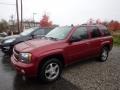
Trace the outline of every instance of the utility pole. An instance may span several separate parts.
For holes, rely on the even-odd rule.
[[[19,11],[18,4],[18,0],[16,0],[16,6],[17,18],[17,28],[19,33],[20,33],[19,22]]]
[[[21,33],[23,30],[23,1],[21,0]]]
[[[35,15],[38,13],[33,13],[33,18],[34,28],[35,26]]]
[[[14,18],[12,14],[10,17],[9,24],[10,22],[10,31],[13,32],[14,30]]]

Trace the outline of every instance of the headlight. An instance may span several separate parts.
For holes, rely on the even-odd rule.
[[[15,39],[14,37],[13,39],[9,39],[4,41],[4,43],[10,43],[14,41]]]
[[[21,62],[26,63],[30,63],[31,59],[31,56],[33,56],[29,53],[20,53],[19,58],[21,61]]]

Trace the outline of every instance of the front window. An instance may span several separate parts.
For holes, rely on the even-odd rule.
[[[86,39],[88,39],[88,37],[87,28],[85,27],[78,27],[76,31],[73,33],[72,38],[74,39],[78,39],[78,41]]]
[[[58,27],[49,32],[45,37],[49,37],[47,38],[51,37],[50,38],[60,39],[61,40],[66,38],[71,29],[71,27],[66,26],[64,27]]]

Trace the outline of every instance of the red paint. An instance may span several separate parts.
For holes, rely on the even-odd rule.
[[[110,45],[110,50],[112,47],[112,36],[104,36],[103,33],[101,37],[93,38],[92,39],[89,31],[89,27],[88,30],[89,39],[83,40],[84,41],[75,42],[73,43],[69,42],[69,40],[72,34],[73,34],[77,27],[75,27],[71,29],[71,30],[66,38],[67,39],[55,41],[49,40],[33,40],[27,41],[17,45],[14,47],[17,51],[22,52],[30,52],[32,55],[32,60],[30,64],[26,64],[21,62],[14,57],[14,53],[12,57],[11,56],[11,61],[14,66],[17,70],[18,72],[22,72],[20,71],[21,69],[25,70],[26,73],[24,74],[32,76],[36,76],[38,71],[38,68],[44,58],[53,55],[62,55],[64,59],[64,64],[67,65],[77,61],[80,60],[92,57],[98,56],[100,54],[101,50],[102,47],[107,44]]]

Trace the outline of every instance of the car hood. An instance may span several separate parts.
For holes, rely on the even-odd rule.
[[[35,40],[31,40],[24,42],[21,43],[16,45],[15,48],[16,49],[21,52],[29,52],[34,49],[36,49],[40,47],[42,47],[40,48],[44,47],[55,44],[57,41],[50,40],[46,40],[38,39],[40,40],[37,39],[33,39]]]
[[[3,39],[5,40],[15,38],[20,37],[20,35],[11,35],[13,36],[8,36]]]

